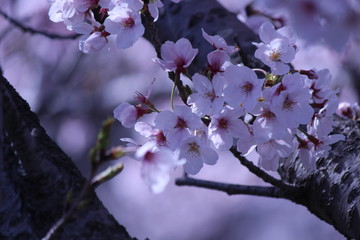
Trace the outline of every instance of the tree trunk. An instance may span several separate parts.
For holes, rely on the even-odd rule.
[[[85,180],[71,160],[49,137],[41,126],[37,117],[30,109],[28,105],[18,94],[2,75],[0,70],[1,79],[0,86],[0,132],[0,239],[18,239],[37,240],[43,237],[62,215],[66,205],[66,196],[71,190],[75,198],[80,191],[84,184]],[[97,197],[94,191],[86,196],[86,205],[77,211],[73,218],[66,223],[52,239],[121,239],[128,240],[132,239],[124,228],[108,212]]]

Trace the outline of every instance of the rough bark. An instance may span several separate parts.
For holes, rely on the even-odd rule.
[[[0,147],[0,239],[25,239],[29,240],[41,239],[62,215],[65,208],[65,199],[68,192],[72,190],[74,197],[78,194],[85,181],[71,160],[47,135],[45,131],[40,125],[38,118],[30,109],[27,103],[23,100],[2,75],[1,70],[0,88]],[[92,190],[86,197],[87,204],[76,212],[73,217],[59,231],[53,239],[132,239],[124,228],[109,214]]]
[[[303,168],[298,159],[294,159],[283,162],[279,170],[279,172],[283,180],[292,184],[304,187],[303,194],[293,200],[307,207],[307,209],[321,219],[332,225],[341,233],[347,237],[353,239],[360,239],[360,163],[360,121],[350,120],[345,120],[337,117],[338,127],[335,128],[334,132],[346,135],[346,140],[334,144],[330,153],[327,157],[317,161],[317,171],[309,171]]]
[[[310,212],[331,225],[346,237],[353,239],[360,239],[360,145],[360,122],[337,118],[338,127],[334,131],[343,134],[348,138],[346,140],[335,144],[328,157],[317,162],[318,170],[314,172],[306,171],[296,159],[282,164],[279,172],[283,181],[300,186],[301,194],[286,193],[289,199],[308,208]],[[203,28],[211,35],[217,34],[223,36],[229,44],[234,44],[234,38],[239,45],[241,58],[245,65],[252,67],[263,67],[263,64],[253,57],[254,49],[251,42],[259,42],[258,36],[254,33],[244,24],[237,20],[235,15],[226,11],[218,2],[211,0],[185,0],[180,4],[174,4],[169,0],[165,0],[165,7],[169,10],[164,13],[157,25],[159,29],[159,39],[163,42],[168,39],[174,41],[182,37],[188,38],[192,43],[194,47],[199,49],[199,54],[192,67],[192,72],[200,72],[206,65],[206,54],[211,50],[211,46],[201,37],[201,28]]]

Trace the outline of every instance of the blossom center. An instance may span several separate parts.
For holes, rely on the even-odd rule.
[[[254,87],[252,83],[248,82],[246,82],[241,88],[244,90],[242,91],[246,93],[246,94],[250,93],[253,89],[253,87]]]
[[[315,15],[317,11],[317,7],[316,6],[313,2],[309,1],[304,1],[301,5],[302,10],[307,14],[310,15]]]
[[[221,118],[218,123],[218,127],[222,129],[227,129],[228,127],[229,122],[228,119],[222,118]]]
[[[268,120],[273,120],[271,119],[275,118],[275,114],[268,110],[264,112],[261,114],[261,118],[262,117]]]
[[[193,143],[189,143],[188,146],[188,153],[193,157],[199,157],[200,155],[200,150],[199,152],[200,146],[195,142],[191,142]]]
[[[289,110],[291,111],[293,107],[293,106],[296,102],[293,101],[287,96],[284,102],[283,107],[284,109]]]
[[[214,101],[215,97],[216,97],[214,92],[208,92],[204,95],[212,101]]]
[[[281,53],[281,51],[277,49],[272,49],[269,53],[269,57],[271,61],[280,61]]]
[[[147,151],[145,155],[144,156],[144,161],[149,162],[151,162],[154,158],[154,153],[153,152]]]
[[[135,22],[133,18],[129,17],[125,19],[124,18],[123,25],[125,28],[132,28],[135,24]]]
[[[181,57],[176,57],[174,61],[176,66],[178,69],[183,68],[183,66],[187,65],[186,64],[185,60]]]
[[[180,118],[178,118],[178,120],[174,128],[179,128],[183,129],[187,127],[187,125],[184,119]]]
[[[161,131],[159,131],[159,132],[155,134],[155,139],[158,145],[164,145],[166,141],[166,138],[163,132]]]

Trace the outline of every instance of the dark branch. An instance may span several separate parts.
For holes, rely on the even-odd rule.
[[[62,35],[53,33],[45,32],[47,31],[42,31],[29,27],[25,26],[20,22],[12,18],[4,12],[1,9],[0,11],[0,15],[4,17],[6,19],[11,23],[20,29],[24,32],[27,32],[33,34],[37,34],[42,35],[48,38],[53,39],[62,39],[60,40],[75,39],[77,38],[81,35],[77,34],[67,35]]]
[[[266,182],[271,184],[274,186],[279,188],[285,192],[300,192],[301,188],[297,186],[288,185],[282,181],[275,178],[270,175],[258,167],[254,165],[251,161],[248,160],[244,157],[237,151],[235,147],[232,147],[230,150],[232,153],[240,162],[243,165],[251,172]]]
[[[246,195],[259,196],[275,198],[279,198],[290,199],[280,189],[276,187],[254,186],[242,185],[234,184],[230,184],[218,182],[196,179],[188,177],[184,177],[182,178],[176,179],[176,185],[181,186],[194,186],[209,189],[221,191],[226,193],[229,195]]]

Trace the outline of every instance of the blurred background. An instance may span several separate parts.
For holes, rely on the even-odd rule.
[[[44,36],[25,33],[0,16],[0,64],[5,76],[38,115],[42,124],[49,134],[73,160],[83,174],[87,176],[89,169],[88,151],[94,143],[102,121],[112,114],[113,109],[123,101],[134,102],[135,91],[145,93],[155,77],[151,99],[160,106],[169,107],[169,98],[172,85],[167,76],[151,59],[156,55],[150,43],[143,39],[137,42],[134,47],[126,50],[116,49],[110,42],[109,49],[98,54],[86,55],[78,51],[78,40],[52,40]],[[329,225],[319,220],[304,208],[289,201],[257,197],[241,196],[228,196],[223,193],[191,187],[178,187],[174,185],[174,178],[183,174],[179,168],[164,193],[157,195],[151,194],[140,177],[140,164],[129,158],[123,158],[125,170],[117,177],[97,189],[98,195],[105,205],[118,221],[126,227],[130,235],[139,239],[149,238],[155,240],[184,240],[189,239],[206,240],[225,239],[259,240],[272,239],[282,240],[327,239],[331,240],[346,239]],[[352,79],[358,77],[353,70],[359,65],[358,43],[353,43],[347,47],[345,52],[337,52],[321,45],[310,45],[300,41],[298,46],[302,50],[297,54],[294,64],[296,68],[311,69],[329,68],[333,76],[333,85],[342,87],[341,99],[356,103],[357,97],[353,90]],[[35,29],[66,35],[70,34],[62,23],[52,23],[48,18],[49,3],[45,0],[1,0],[0,9],[12,17]],[[222,153],[217,166],[205,166],[196,178],[243,184],[264,185],[259,179],[252,175],[229,154]],[[120,144],[120,138],[127,137],[139,139],[138,135],[116,123],[112,132],[112,146]],[[224,0],[220,2],[230,10],[241,15],[246,1]],[[252,159],[256,161],[256,155]]]

